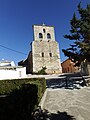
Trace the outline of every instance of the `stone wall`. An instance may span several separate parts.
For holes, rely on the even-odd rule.
[[[87,66],[88,70],[88,75],[90,75],[90,64],[89,62]]]
[[[81,70],[82,74],[86,75],[90,75],[90,62],[88,62],[85,60],[84,60],[81,65]]]
[[[40,25],[42,26],[36,25],[33,26],[34,30],[34,41],[32,43],[32,60],[33,68],[33,72],[37,72],[43,68],[41,67],[45,67],[47,68],[46,71],[48,73],[61,73],[62,71],[60,60],[60,56],[58,43],[55,40],[55,38],[54,27],[52,26]],[[38,35],[41,34],[41,36]],[[49,37],[48,35],[49,33]]]
[[[55,35],[54,28],[53,26],[39,25],[34,25],[33,27],[34,35],[33,33],[34,37],[34,40],[32,41],[31,48],[31,52],[29,54],[27,59],[20,62],[19,61],[19,65],[26,66],[27,70],[27,74],[35,72],[33,73],[37,73],[40,69],[41,71],[42,67],[46,67],[46,69],[47,67],[46,72],[50,74],[55,73],[62,73],[62,71],[60,59],[59,45],[55,39]]]
[[[51,39],[49,40],[55,41],[54,27],[52,26],[47,26],[43,25],[41,26],[37,25],[35,25],[33,26],[34,32],[34,41],[38,41],[36,40],[40,41],[41,40],[46,41],[50,39],[47,39],[47,33],[50,33],[51,37]],[[42,33],[43,37],[44,38],[39,38],[39,33]],[[46,31],[43,31],[44,30]]]
[[[47,68],[46,71],[48,73],[60,73],[62,72],[61,68],[60,59],[59,50],[58,43],[55,41],[40,41],[42,42],[38,41],[33,41],[32,45],[32,49],[33,63],[33,72],[37,72],[43,68],[41,67],[45,67]],[[42,58],[42,54],[43,52],[44,56]],[[51,53],[51,57],[50,55]]]

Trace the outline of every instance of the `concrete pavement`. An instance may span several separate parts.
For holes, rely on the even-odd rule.
[[[82,77],[77,75],[80,75],[78,74],[62,74],[58,75],[31,75],[27,77],[45,77],[47,84],[47,88],[41,101],[39,105],[40,105],[43,110],[42,114],[40,115],[39,120],[72,120],[90,120],[90,87],[85,87],[87,86],[82,87]],[[68,82],[67,80],[68,87],[66,90],[66,80],[69,76]],[[89,77],[90,79],[90,76]]]
[[[46,120],[90,120],[90,87],[85,87],[87,86],[82,87],[80,83],[77,84],[77,82],[69,81],[68,80],[68,85],[69,85],[68,89],[65,88],[66,84],[65,80],[65,76],[60,77],[54,76],[54,78],[47,78],[47,88],[43,97],[41,101],[40,105],[44,112],[43,111],[44,116],[43,120],[45,119]]]
[[[80,89],[69,90],[71,89],[57,89],[47,88],[47,94],[44,102],[43,109],[47,110],[50,114],[56,114],[57,116],[57,112],[63,113],[67,113],[68,115],[73,116],[74,119],[69,119],[71,120],[90,120],[90,87],[84,87]],[[64,120],[64,119],[60,119],[60,120]],[[65,119],[65,120],[69,120],[67,119]],[[59,117],[58,119],[59,120]]]

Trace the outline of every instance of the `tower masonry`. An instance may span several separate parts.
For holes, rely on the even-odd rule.
[[[31,45],[32,50],[30,59],[32,58],[32,72],[37,72],[43,68],[41,67],[46,67],[46,72],[50,74],[59,73],[63,72],[62,71],[60,60],[60,57],[59,46],[56,40],[55,41],[55,36],[54,27],[52,26],[47,26],[43,24],[44,25],[39,26],[41,25],[35,25],[33,26],[34,34],[34,39]]]
[[[36,73],[42,69],[44,67],[46,67],[46,72],[49,74],[55,74],[62,73],[62,69],[60,59],[59,45],[55,39],[55,35],[54,28],[53,26],[47,26],[43,24],[44,25],[34,25],[33,28],[33,33],[34,37],[33,37],[34,39],[31,44],[31,51],[30,51],[27,59],[25,60],[20,61],[18,64],[18,65],[22,65],[22,66],[26,67],[27,73]]]

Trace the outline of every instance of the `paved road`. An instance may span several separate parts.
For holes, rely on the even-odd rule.
[[[47,80],[47,85],[46,96],[43,101],[44,102],[43,106],[44,112],[42,116],[46,118],[42,120],[90,120],[90,87],[83,87],[81,86],[82,81],[82,77],[78,74],[62,74],[60,75],[48,75],[42,76],[44,75],[34,76],[31,77],[45,77]],[[66,89],[66,81],[68,85],[68,89]],[[68,81],[65,80],[69,79],[68,80]],[[69,77],[70,79],[67,78]]]
[[[54,119],[50,119],[53,120],[55,119],[56,120],[55,118],[56,115],[56,119],[58,115],[58,119],[57,120],[90,120],[90,87],[84,87],[80,89],[69,90],[71,89],[54,89],[48,88],[47,91],[46,100],[45,98],[44,107],[43,105],[44,109],[46,109],[50,114],[51,112],[52,117],[54,114]]]
[[[76,82],[73,83],[73,81],[68,81],[69,86],[67,90],[66,87],[65,76],[61,77],[63,78],[58,77],[60,78],[55,77],[57,78],[47,78],[47,88],[45,93],[46,97],[45,96],[43,107],[44,111],[44,115],[46,119],[44,120],[90,120],[90,87],[84,87],[86,86],[82,87],[80,84],[76,84]]]
[[[80,74],[62,74],[58,75],[31,75],[27,77],[44,77],[46,78],[47,88],[44,96],[40,105],[44,109],[43,112],[40,117],[39,120],[90,120],[90,87],[82,87],[82,76],[81,78]],[[66,83],[68,84],[68,88],[67,89]],[[69,77],[70,79],[67,78]]]

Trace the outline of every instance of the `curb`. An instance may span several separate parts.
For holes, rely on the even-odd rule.
[[[43,111],[44,104],[47,94],[47,88],[44,93],[40,102],[39,105]]]

